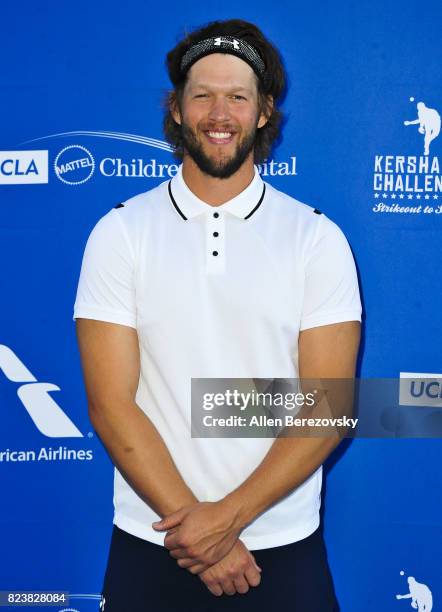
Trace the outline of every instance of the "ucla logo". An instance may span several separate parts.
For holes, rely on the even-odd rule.
[[[434,380],[430,382],[426,382],[421,380],[417,381],[413,380],[411,383],[410,392],[413,397],[419,398],[426,397],[430,399],[438,399],[442,398],[442,388],[440,382]]]
[[[39,175],[38,167],[34,159],[29,160],[24,164],[20,164],[21,160],[17,158],[15,159],[6,159],[1,162],[0,167],[0,171],[2,175],[7,176],[26,176],[30,174]]]
[[[48,183],[48,150],[36,150],[34,151],[0,151],[0,184],[19,184]]]
[[[429,407],[437,408],[442,407],[442,374],[413,373],[401,372],[400,375],[399,400],[399,405],[405,405]]]
[[[54,161],[54,170],[58,179],[64,183],[70,185],[79,185],[84,183],[92,177],[95,167],[95,161],[90,151],[81,145],[69,145],[61,150],[56,157]]]

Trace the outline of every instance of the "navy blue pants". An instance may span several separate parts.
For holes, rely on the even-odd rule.
[[[252,551],[258,564],[262,569],[261,582],[258,587],[251,587],[246,594],[223,595],[217,598],[209,591],[200,578],[179,567],[166,548],[143,540],[125,532],[114,526],[103,590],[105,612],[171,612],[256,611],[264,608],[277,612],[338,612],[339,608],[335,595],[322,535],[320,528],[307,538],[294,543],[274,548]]]

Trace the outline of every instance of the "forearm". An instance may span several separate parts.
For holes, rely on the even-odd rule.
[[[339,443],[341,439],[336,436],[331,437],[319,437],[301,438],[297,437],[276,439],[263,461],[255,470],[240,486],[225,497],[223,502],[231,507],[237,522],[242,529],[256,518],[256,517],[300,485],[320,466]]]
[[[309,435],[277,438],[267,454],[252,474],[235,490],[222,500],[231,506],[237,517],[237,522],[243,527],[253,520],[261,513],[304,482],[325,460],[338,445],[342,436],[335,431],[329,431],[326,436]],[[299,340],[299,369],[303,392],[316,387],[325,391],[312,409],[312,415],[305,406],[300,413],[306,412],[307,416],[329,417],[350,416],[353,408],[353,380],[360,335],[360,323],[352,321],[314,328],[301,332]],[[325,383],[321,384],[321,379],[325,379]]]
[[[251,522],[259,515],[303,483],[326,459],[341,441],[343,432],[337,430],[333,425],[314,430],[307,426],[299,427],[295,425],[285,428],[274,442],[267,454],[251,475],[234,491],[225,499],[236,513],[241,528]],[[304,405],[295,416],[301,420],[309,420],[350,417],[352,413],[353,379],[322,380],[303,380],[302,388],[303,392],[317,392],[318,399],[313,406]]]
[[[116,402],[109,402],[104,406],[90,406],[89,412],[92,423],[115,465],[140,497],[160,515],[164,516],[184,506],[198,501],[181,476],[161,436],[151,421],[135,402]]]
[[[168,516],[155,527],[160,531],[169,531],[164,542],[181,567],[191,568],[198,573],[223,558],[232,549],[244,528],[260,514],[299,485],[322,464],[325,458],[338,443],[339,437],[315,438],[278,438],[260,465],[241,486],[217,502],[203,503],[182,509]]]

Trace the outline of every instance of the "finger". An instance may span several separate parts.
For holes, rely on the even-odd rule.
[[[257,571],[262,572],[262,569],[256,562],[255,558],[251,553],[250,556],[254,566],[257,570]]]
[[[190,559],[190,558],[185,548],[179,548],[181,547],[174,548],[170,548],[170,544],[169,542],[167,547],[171,556],[176,559]]]
[[[201,577],[201,579],[212,594],[218,597],[222,595],[223,594],[223,590],[220,584],[215,582],[205,582]]]
[[[245,576],[249,585],[253,587],[255,587],[259,585],[261,581],[261,574],[254,566],[250,566],[245,572]]]
[[[179,559],[177,560],[177,564],[182,568],[188,569],[192,567],[201,563],[202,562],[198,560],[194,560],[187,558],[183,559]]]
[[[232,580],[227,578],[226,578],[221,581],[221,585],[224,593],[228,595],[233,595],[236,593],[236,589]]]
[[[234,579],[234,585],[238,593],[243,594],[247,593],[249,590],[249,584],[243,575],[238,578]]]
[[[178,537],[178,532],[168,532],[165,537],[164,542],[164,546],[170,550],[179,549],[183,550],[183,548],[179,545],[177,541],[179,536]]]
[[[191,574],[195,575],[200,574],[209,568],[210,566],[200,563],[195,565],[188,568],[187,569]]]
[[[179,526],[178,526],[170,529],[169,529],[166,535],[167,535],[171,534],[170,535],[174,533],[176,533],[179,528]]]
[[[165,517],[161,520],[152,523],[152,527],[157,531],[166,531],[180,524],[185,515],[182,509],[177,511]]]

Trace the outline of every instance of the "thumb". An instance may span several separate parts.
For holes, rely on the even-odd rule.
[[[181,510],[179,510],[163,518],[162,520],[152,523],[153,528],[158,531],[167,531],[176,526],[180,524],[186,514]]]

